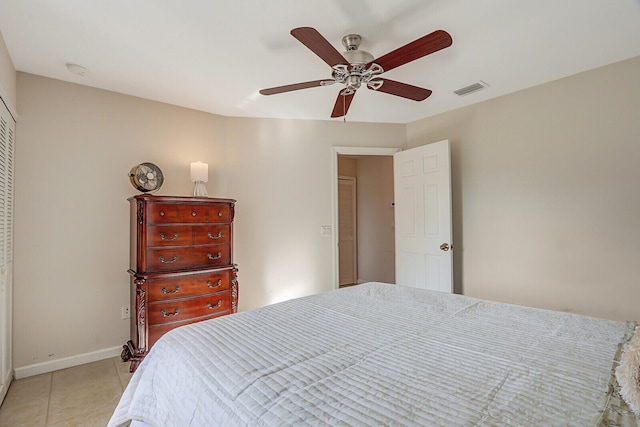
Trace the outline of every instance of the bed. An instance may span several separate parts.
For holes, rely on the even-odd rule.
[[[301,298],[178,328],[161,337],[135,372],[110,421],[108,426],[135,425],[166,426],[495,426],[640,426],[640,419],[620,396],[620,389],[614,373],[630,341],[640,334],[637,322],[618,322],[500,303],[382,283],[370,283]]]

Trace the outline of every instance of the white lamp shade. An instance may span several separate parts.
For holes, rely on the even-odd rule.
[[[199,161],[195,162],[192,162],[190,168],[190,177],[191,181],[195,182],[199,181],[204,182],[208,182],[208,164]]]

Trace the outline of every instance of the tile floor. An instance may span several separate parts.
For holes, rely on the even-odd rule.
[[[105,427],[131,376],[129,372],[129,363],[124,363],[117,357],[54,372],[13,381],[0,408],[0,426],[25,427],[63,426],[67,427],[78,426],[94,426]]]

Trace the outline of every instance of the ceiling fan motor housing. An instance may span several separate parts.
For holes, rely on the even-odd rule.
[[[362,40],[361,36],[357,34],[347,34],[342,39],[342,45],[346,48],[346,52],[341,53],[347,61],[352,65],[363,65],[368,63],[374,60],[374,56],[370,53],[366,51],[359,50],[359,46]]]
[[[349,50],[342,53],[346,60],[352,65],[363,65],[368,63],[374,60],[374,58],[372,54],[366,51],[358,50]]]
[[[342,94],[345,95],[353,94],[364,83],[368,83],[370,79],[381,72],[383,70],[373,69],[367,70],[366,65],[372,62],[375,58],[371,53],[359,49],[362,39],[360,35],[356,34],[347,34],[342,39],[342,44],[347,50],[342,52],[342,56],[348,61],[349,67],[336,66],[340,68],[334,67],[334,78],[337,83],[345,84],[345,88]]]

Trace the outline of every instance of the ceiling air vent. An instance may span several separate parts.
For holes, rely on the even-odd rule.
[[[463,96],[472,93],[476,92],[483,89],[489,85],[482,81],[480,81],[467,86],[466,86],[454,91],[455,94],[459,96]]]

